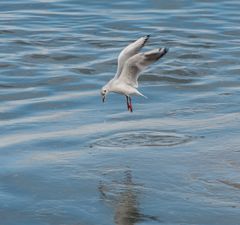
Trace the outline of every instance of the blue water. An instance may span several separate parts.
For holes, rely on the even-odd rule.
[[[0,162],[0,225],[132,225],[136,224],[203,225],[235,225],[240,223],[240,100],[239,96],[240,92],[240,2],[236,0],[201,1],[179,0],[102,1],[60,0],[0,0],[0,7]],[[148,99],[133,97],[134,113],[127,112],[124,95],[110,94],[105,104],[101,103],[100,88],[115,75],[118,54],[125,46],[138,38],[148,34],[152,35],[144,50],[161,47],[170,47],[169,53],[142,74],[139,89]]]

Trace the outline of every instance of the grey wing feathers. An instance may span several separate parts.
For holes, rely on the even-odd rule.
[[[119,77],[119,80],[128,84],[134,87],[136,87],[138,86],[138,82],[137,81],[139,76],[141,72],[142,71],[151,64],[155,62],[167,53],[168,49],[164,48],[159,48],[161,49],[156,49],[143,53],[139,53],[129,58],[126,63],[125,63],[123,68]]]
[[[115,76],[115,78],[119,77],[123,68],[125,62],[131,57],[138,53],[143,46],[144,46],[148,39],[149,39],[150,35],[148,35],[143,37],[142,37],[138,39],[134,42],[130,44],[121,51],[118,57],[118,65],[117,72]]]

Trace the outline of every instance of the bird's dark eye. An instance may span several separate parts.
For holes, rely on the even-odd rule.
[[[106,93],[106,90],[103,90],[104,93]]]

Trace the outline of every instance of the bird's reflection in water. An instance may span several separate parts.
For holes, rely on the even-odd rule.
[[[114,220],[116,225],[133,225],[139,222],[146,220],[151,220],[158,221],[160,220],[156,217],[142,214],[140,211],[139,206],[138,196],[139,192],[137,189],[137,185],[133,183],[132,179],[132,175],[130,170],[125,171],[123,181],[119,184],[114,182],[110,184],[106,184],[100,181],[99,187],[99,191],[101,195],[102,200],[110,204],[110,205],[114,210]]]

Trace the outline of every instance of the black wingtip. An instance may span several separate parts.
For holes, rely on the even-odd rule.
[[[159,48],[159,51],[163,53],[164,54],[166,54],[169,50],[169,48],[165,48],[167,47],[163,48]]]
[[[169,50],[169,48],[164,48],[165,55]]]
[[[150,37],[150,35],[146,35],[145,38],[145,43]]]
[[[150,36],[151,35],[146,35],[145,37],[144,35],[144,40],[143,45],[145,45],[145,44],[148,40]]]

